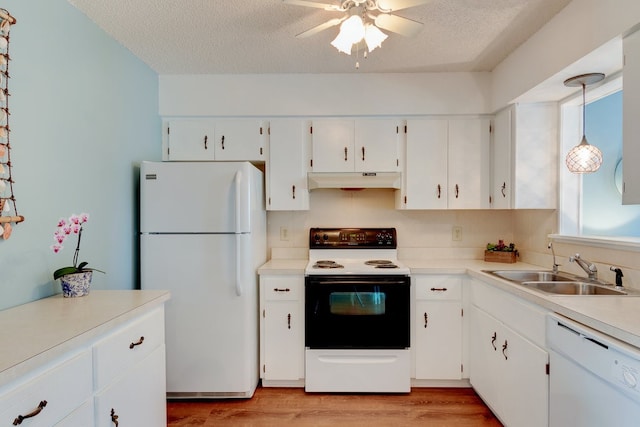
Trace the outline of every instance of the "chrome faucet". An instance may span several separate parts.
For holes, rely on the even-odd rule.
[[[575,255],[569,258],[569,262],[576,262],[588,275],[588,279],[597,279],[597,268],[595,264],[585,260],[580,257],[579,253],[576,253]]]
[[[552,272],[557,275],[558,271],[559,264],[557,264],[555,254],[552,243],[551,241],[548,245],[548,249],[551,249],[553,257],[553,263]]]

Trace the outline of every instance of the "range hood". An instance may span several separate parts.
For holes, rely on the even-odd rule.
[[[341,173],[323,172],[317,173],[308,173],[308,190],[327,188],[348,189],[378,188],[381,189],[401,189],[401,172],[345,172]]]

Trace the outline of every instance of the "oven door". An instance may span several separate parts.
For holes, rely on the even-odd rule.
[[[387,275],[361,275],[347,276],[333,275],[327,276],[306,276],[305,287],[305,344],[307,348],[316,349],[404,349],[410,347],[410,280],[409,276]]]

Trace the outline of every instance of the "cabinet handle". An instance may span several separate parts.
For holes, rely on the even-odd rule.
[[[204,137],[204,149],[207,150],[208,148],[208,137],[206,134]]]
[[[348,149],[346,146],[344,149],[344,161],[347,161],[348,157]]]
[[[446,287],[444,288],[431,288],[430,290],[434,292],[443,292],[449,290]]]
[[[504,199],[506,196],[505,192],[506,188],[506,182],[503,182],[503,184],[501,188],[501,192]]]
[[[295,191],[296,189],[295,185],[292,185],[292,198],[295,199],[296,199]]]
[[[37,416],[46,406],[48,401],[44,400],[38,404],[38,405],[36,409],[28,414],[24,415],[19,415],[14,419],[13,424],[14,426],[19,425],[21,424],[23,420]]]
[[[441,197],[441,186],[439,183],[437,186],[437,198],[440,199]]]
[[[455,186],[455,198],[457,199],[459,196],[459,187],[457,183]]]
[[[143,343],[144,339],[144,338],[142,335],[139,340],[136,342],[134,342],[130,343],[129,348],[132,349],[137,346],[141,345]]]
[[[497,349],[495,343],[495,342],[497,338],[497,334],[495,331],[494,334],[493,333],[491,343],[494,349],[495,352]]]
[[[363,145],[362,150],[362,161],[365,161],[365,148]]]
[[[427,328],[428,324],[428,315],[425,311],[424,316],[424,328]]]
[[[506,339],[502,347],[502,352],[505,359],[506,361],[508,358],[506,352],[508,345],[508,343]]]
[[[290,292],[290,289],[288,288],[273,288],[274,292]]]
[[[291,329],[291,316],[290,312],[287,316],[287,321],[288,329]]]
[[[112,407],[111,411],[110,416],[111,414],[111,421],[114,423],[115,427],[118,427],[119,424],[118,419],[119,417],[116,413],[115,415],[115,411]]]
[[[225,148],[224,144],[225,140],[225,138],[223,134],[221,137],[221,147],[223,151]]]

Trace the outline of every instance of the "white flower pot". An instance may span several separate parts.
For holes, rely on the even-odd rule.
[[[92,278],[92,271],[87,271],[78,273],[68,274],[60,277],[60,281],[64,298],[65,297],[80,297],[88,294],[90,289],[90,285]]]

